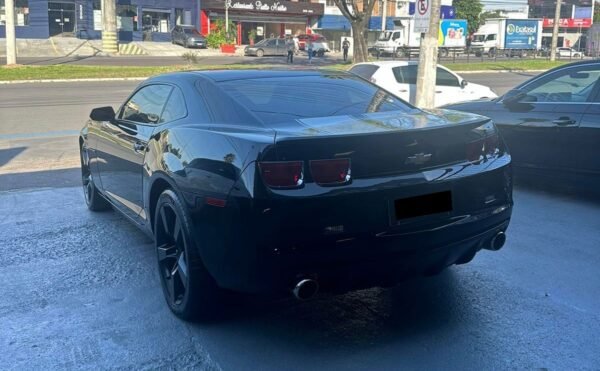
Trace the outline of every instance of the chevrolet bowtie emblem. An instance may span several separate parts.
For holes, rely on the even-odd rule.
[[[406,164],[421,165],[431,160],[432,154],[428,153],[419,153],[408,157],[405,162]]]

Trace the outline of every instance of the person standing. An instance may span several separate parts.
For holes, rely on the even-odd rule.
[[[311,39],[309,37],[306,42],[306,47],[308,55],[308,61],[310,65],[312,63],[313,51],[313,44]]]
[[[294,54],[298,54],[299,50],[299,41],[298,34],[297,34],[293,37],[294,47]]]
[[[343,54],[343,58],[344,62],[347,61],[349,48],[350,47],[350,43],[347,38],[344,38],[344,40],[342,44]]]
[[[295,49],[295,45],[293,40],[291,36],[287,36],[285,44],[287,52],[287,63],[293,64],[293,60]]]

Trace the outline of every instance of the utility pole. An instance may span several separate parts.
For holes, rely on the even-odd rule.
[[[5,15],[6,19],[5,24],[7,61],[6,65],[12,65],[16,64],[16,58],[17,54],[16,47],[15,22],[15,13],[14,0],[5,0]]]
[[[441,0],[429,0],[429,4],[431,11],[428,33],[421,33],[421,38],[417,79],[416,84],[416,99],[415,103],[418,107],[426,109],[434,108],[435,103],[435,99],[438,51],[438,39],[440,16]]]
[[[561,0],[556,0],[556,5],[552,37],[551,47],[550,60],[555,62],[556,58],[556,50],[558,46],[558,38],[560,18],[561,6]]]
[[[116,0],[102,0],[102,18],[103,22],[102,31],[102,46],[104,53],[113,54],[118,53],[117,29],[116,14]]]
[[[386,26],[387,8],[387,0],[382,0],[382,23],[381,30],[384,31],[386,30]]]
[[[230,3],[230,1],[229,0],[225,0],[225,27],[226,35],[229,35],[229,20],[228,11]]]

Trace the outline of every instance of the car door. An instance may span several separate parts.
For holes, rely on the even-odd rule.
[[[103,135],[98,136],[96,145],[97,151],[99,174],[104,192],[116,206],[133,219],[140,222],[140,215],[143,210],[142,183],[144,157],[149,138],[159,123],[166,102],[173,88],[169,85],[159,84],[151,84],[139,88],[126,102],[121,108],[112,122],[104,122]]]
[[[465,89],[461,88],[460,79],[452,73],[441,67],[437,67],[436,77],[435,98],[435,106],[438,107],[443,105],[462,101],[469,100],[467,95]]]
[[[574,166],[575,170],[583,174],[592,176],[600,181],[600,89],[597,89],[595,96],[584,114],[579,127],[577,138],[579,145],[578,151],[573,155],[578,158]]]
[[[377,82],[377,83],[402,99],[413,104],[415,103],[416,93],[417,65],[408,64],[410,65],[397,66],[392,68],[395,84],[391,81],[389,87],[385,81]]]
[[[497,116],[496,120],[514,158],[516,165],[525,167],[568,172],[578,167],[576,155],[581,149],[580,136],[580,127],[584,114],[589,111],[597,92],[600,75],[600,64],[568,67],[561,69],[532,81],[519,90],[525,94],[517,103],[510,104],[499,102],[505,106],[502,114]]]

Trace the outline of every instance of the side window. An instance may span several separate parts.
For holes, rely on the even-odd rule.
[[[441,86],[447,86],[456,87],[460,86],[460,84],[458,78],[446,70],[438,67],[437,70],[436,85]]]
[[[172,89],[172,87],[165,85],[149,85],[138,90],[123,107],[119,116],[120,119],[146,124],[155,124],[159,122],[161,113]]]
[[[498,35],[495,34],[491,34],[487,36],[486,41],[494,41],[496,40],[496,36]]]
[[[535,102],[567,103],[578,102],[588,102],[600,76],[600,65],[597,66],[587,66],[563,70],[545,77],[525,87],[524,90],[527,94],[529,98]]]
[[[400,33],[398,32],[394,32],[392,37],[392,41],[393,39],[394,41],[400,38]]]
[[[267,46],[274,46],[276,45],[276,41],[275,39],[271,39],[270,41],[269,39]]]
[[[406,65],[408,66],[394,67],[392,70],[395,78],[398,83],[405,84],[416,84],[417,74],[417,65]]]
[[[165,106],[159,121],[161,123],[169,122],[180,119],[187,116],[187,110],[184,97],[181,92],[178,88],[174,88],[172,93],[167,102]]]

